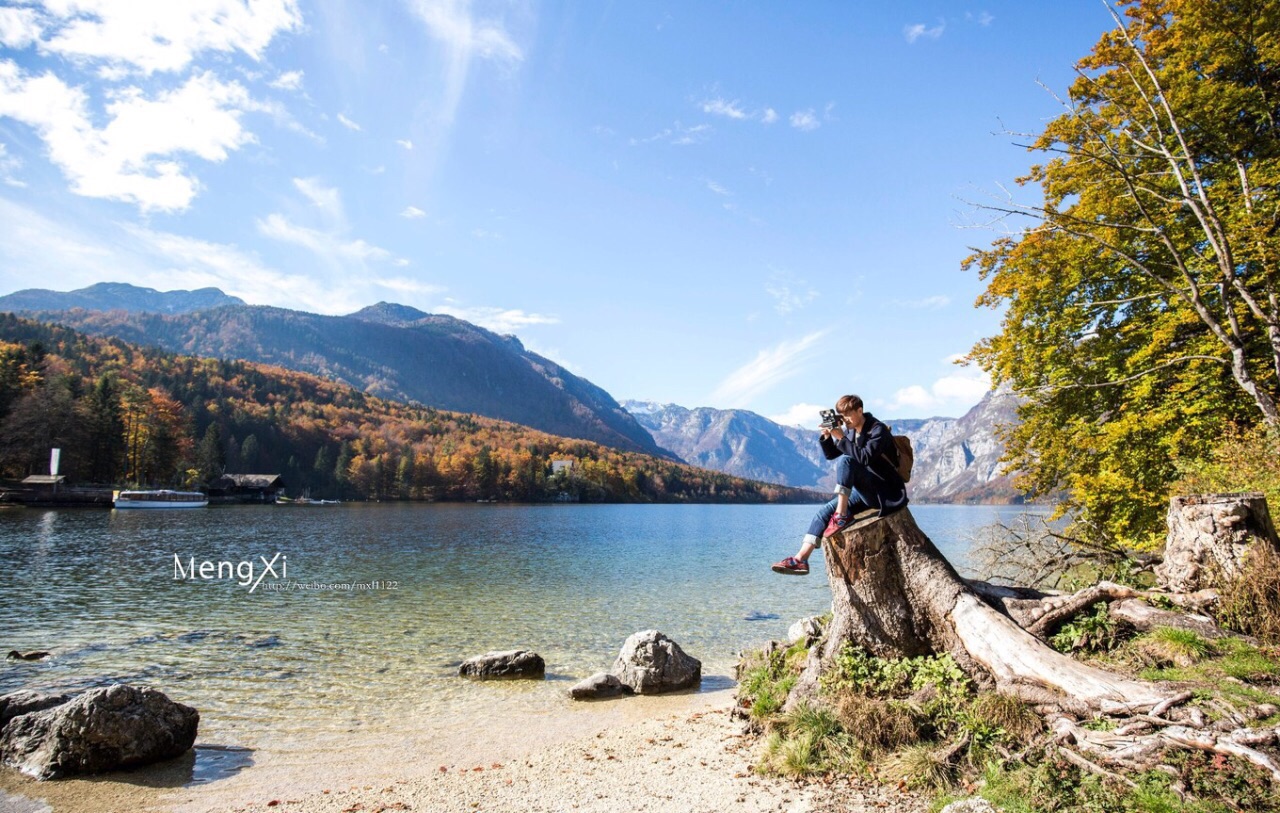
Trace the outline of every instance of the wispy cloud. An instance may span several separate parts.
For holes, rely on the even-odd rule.
[[[327,219],[336,224],[345,224],[345,217],[340,193],[337,188],[325,186],[318,178],[294,178],[293,183],[296,189],[316,207],[322,210]]]
[[[909,44],[913,44],[922,39],[938,40],[943,34],[946,26],[944,21],[940,20],[935,26],[929,26],[924,23],[909,24],[904,26],[903,33],[904,37]]]
[[[737,100],[730,101],[720,98],[705,100],[701,105],[703,112],[714,115],[718,115],[737,120],[746,120],[750,115],[742,108]]]
[[[408,219],[418,219],[425,218],[427,214],[425,211],[415,206],[409,205],[400,214],[401,217]]]
[[[720,97],[714,97],[702,101],[699,105],[700,109],[705,113],[726,118],[737,121],[758,121],[764,124],[770,124],[778,120],[778,114],[773,108],[767,107],[751,110],[747,110],[738,99],[730,100]]]
[[[397,139],[396,142],[399,146],[406,150],[412,150],[414,146],[413,141],[406,139]]]
[[[819,292],[802,279],[798,278],[789,272],[783,272],[773,273],[765,288],[767,294],[774,299],[775,303],[774,307],[776,312],[785,316],[801,309],[817,299]]]
[[[966,21],[977,22],[980,26],[987,27],[991,25],[995,18],[992,14],[985,10],[977,13],[970,12],[966,12],[965,17]]]
[[[712,131],[712,126],[704,124],[687,127],[676,121],[671,127],[665,128],[653,135],[642,138],[631,138],[628,143],[632,146],[637,146],[659,142],[666,143],[677,146],[687,146],[705,142]]]
[[[724,196],[730,196],[732,193],[726,188],[714,180],[706,180],[706,187],[711,191],[716,194]]]
[[[303,70],[295,70],[280,74],[277,78],[269,83],[269,87],[287,91],[297,91],[301,90],[304,76]]]
[[[748,407],[752,400],[783,382],[803,372],[807,362],[821,350],[820,342],[830,333],[828,329],[813,333],[796,340],[783,342],[773,347],[761,350],[754,359],[731,373],[719,384],[710,397],[715,404],[725,407]]]
[[[790,123],[792,127],[804,131],[810,131],[818,129],[821,125],[821,122],[816,115],[814,110],[812,108],[800,111],[797,111],[790,116]]]
[[[362,131],[362,126],[341,113],[339,113],[336,118],[343,126],[352,131]]]
[[[894,300],[893,304],[900,307],[904,307],[913,309],[932,310],[939,310],[945,308],[950,305],[951,301],[950,297],[943,295],[936,295],[913,300]]]
[[[0,141],[0,181],[10,186],[19,187],[25,187],[26,183],[17,178],[14,173],[21,168],[22,164],[21,160],[14,156],[8,155],[6,145]]]
[[[435,307],[436,312],[452,316],[481,326],[498,333],[507,334],[529,326],[556,324],[560,322],[559,317],[535,313],[531,313],[518,309],[507,309],[495,307],[464,307],[453,304]]]

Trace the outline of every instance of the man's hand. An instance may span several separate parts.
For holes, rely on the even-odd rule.
[[[844,438],[844,432],[842,427],[837,426],[830,430],[830,434],[838,440]]]
[[[831,435],[831,430],[824,427],[820,433],[820,439],[823,440],[829,439]]]

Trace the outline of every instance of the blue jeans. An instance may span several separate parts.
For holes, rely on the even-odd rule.
[[[850,503],[850,512],[854,514],[867,509],[875,507],[867,496],[873,491],[863,483],[858,483],[866,476],[862,467],[858,465],[848,456],[842,455],[835,461],[835,470],[837,482],[836,492],[837,496],[821,507],[815,515],[809,527],[808,534],[820,540],[827,525],[837,508],[839,493],[848,495]],[[864,485],[861,490],[858,485]]]

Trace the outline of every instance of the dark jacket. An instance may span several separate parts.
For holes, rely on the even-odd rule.
[[[882,516],[907,504],[906,486],[896,468],[898,453],[888,427],[868,412],[864,412],[865,421],[861,431],[855,434],[846,428],[845,436],[838,440],[832,437],[822,438],[820,442],[825,457],[830,461],[844,455],[853,460],[855,485],[860,493],[875,501],[870,507],[878,509]]]

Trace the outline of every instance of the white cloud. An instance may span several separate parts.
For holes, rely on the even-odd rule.
[[[936,295],[914,300],[895,300],[893,304],[899,306],[913,309],[934,310],[942,309],[948,306],[951,301],[950,297],[943,295]]]
[[[50,159],[63,170],[76,194],[132,202],[144,210],[178,211],[187,208],[199,189],[198,181],[176,157],[184,152],[212,162],[222,162],[231,151],[255,140],[239,121],[243,112],[265,109],[252,100],[244,87],[235,82],[223,83],[208,71],[192,76],[180,87],[148,98],[135,86],[112,92],[105,107],[109,123],[99,130],[91,123],[89,99],[82,89],[70,87],[50,71],[38,76],[26,75],[14,62],[0,60],[0,114],[31,125],[45,142]]]
[[[445,287],[405,277],[394,277],[390,278],[380,278],[373,280],[374,284],[380,287],[395,291],[402,294],[431,295],[442,293],[447,290]]]
[[[773,108],[765,108],[761,114],[761,122],[767,124],[772,124],[778,120],[778,114]]]
[[[722,116],[737,120],[744,120],[749,117],[748,113],[742,109],[738,101],[728,101],[720,98],[703,101],[701,108],[705,113]]]
[[[810,109],[795,112],[790,117],[790,123],[792,127],[804,131],[811,131],[820,128],[821,124],[814,111],[811,107]]]
[[[277,33],[300,28],[303,21],[295,0],[124,0],[39,0],[47,25],[40,49],[78,62],[103,61],[118,69],[126,66],[145,74],[182,71],[203,51],[226,53],[238,51],[257,61]]]
[[[43,30],[38,14],[34,9],[22,8],[0,7],[0,44],[6,47],[21,50],[38,41]]]
[[[904,37],[909,44],[913,44],[922,38],[936,40],[941,37],[945,30],[945,21],[939,21],[938,25],[930,27],[923,23],[918,23],[905,26],[903,30]]]
[[[396,142],[397,144],[406,150],[412,150],[414,146],[412,141],[407,139],[397,139]]]
[[[803,372],[805,364],[820,348],[820,341],[831,331],[822,330],[793,341],[785,341],[774,347],[761,350],[754,359],[731,373],[720,383],[710,397],[719,407],[747,407],[750,401],[788,379]]]
[[[696,125],[692,127],[685,127],[679,122],[675,122],[672,127],[665,128],[652,136],[641,138],[630,138],[629,143],[632,147],[657,142],[663,142],[678,146],[685,146],[704,142],[709,136],[712,129],[710,125]]]
[[[801,309],[818,298],[819,293],[806,282],[787,272],[780,272],[772,275],[765,288],[766,292],[775,300],[775,311],[781,315],[787,315]]]
[[[258,231],[267,237],[306,248],[322,258],[361,264],[370,261],[389,261],[393,259],[391,252],[360,239],[348,240],[334,233],[297,225],[277,212],[257,221]]]
[[[495,307],[461,307],[454,305],[435,307],[434,311],[459,318],[501,334],[512,333],[519,329],[535,325],[556,324],[560,321],[558,317],[534,313],[529,313],[519,309],[507,309]]]
[[[995,19],[993,15],[984,9],[976,15],[971,12],[966,12],[965,17],[966,21],[975,21],[981,26],[986,27],[990,25]]]
[[[820,419],[819,411],[823,409],[829,409],[833,407],[806,403],[799,403],[791,407],[783,413],[767,417],[776,423],[786,426],[796,426],[813,429],[819,428]]]
[[[731,195],[731,192],[725,187],[713,180],[707,180],[706,185],[709,190],[718,195],[727,196]]]
[[[430,36],[444,47],[445,83],[443,101],[437,109],[439,123],[447,127],[453,122],[465,88],[471,63],[476,59],[491,61],[501,66],[511,67],[521,62],[525,55],[500,20],[478,20],[471,12],[471,0],[409,0],[409,7],[425,26]]]
[[[341,113],[340,112],[337,116],[338,121],[347,128],[354,131],[361,131],[362,129],[361,125],[353,121]]]
[[[939,378],[929,388],[919,385],[912,385],[897,391],[886,408],[891,413],[912,412],[921,417],[945,413],[962,414],[977,403],[992,388],[989,376],[980,370],[955,373]]]
[[[6,145],[0,141],[0,181],[10,186],[19,187],[25,187],[26,183],[18,179],[14,176],[14,172],[22,167],[22,161],[16,157],[8,155]]]
[[[335,188],[326,186],[317,178],[294,178],[293,184],[315,207],[320,208],[327,218],[335,224],[345,224],[345,218],[339,190]]]
[[[409,219],[418,219],[426,217],[426,212],[418,207],[410,205],[405,208],[400,214],[400,216]]]
[[[282,90],[291,91],[297,91],[301,89],[304,76],[304,72],[300,70],[296,70],[283,73],[274,80],[269,83],[271,87]]]

